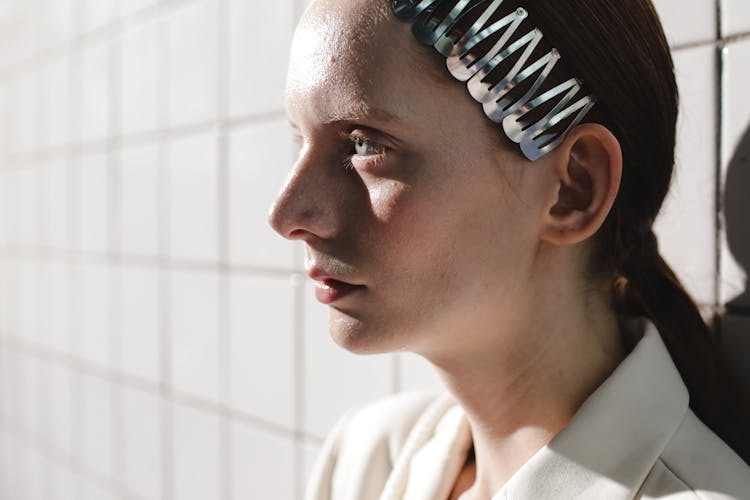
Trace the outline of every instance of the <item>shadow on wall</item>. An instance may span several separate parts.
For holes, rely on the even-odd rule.
[[[724,193],[724,208],[728,246],[734,258],[747,275],[750,275],[750,213],[750,127],[748,127],[736,150],[728,168]],[[726,355],[742,379],[746,387],[750,390],[750,285],[746,279],[744,291],[726,304],[726,315],[724,319],[724,346]]]

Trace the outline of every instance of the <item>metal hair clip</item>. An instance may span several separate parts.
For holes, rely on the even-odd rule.
[[[405,22],[412,22],[412,32],[420,42],[432,46],[445,57],[448,70],[455,79],[466,83],[473,98],[482,104],[487,117],[497,123],[501,123],[508,138],[520,145],[522,153],[530,160],[537,160],[560,145],[571,129],[580,123],[596,103],[596,98],[589,94],[572,103],[571,102],[584,86],[579,79],[573,78],[539,95],[542,86],[562,56],[554,48],[533,63],[528,62],[543,37],[541,30],[535,27],[509,44],[529,13],[522,7],[489,25],[488,24],[504,0],[393,0],[392,9],[396,17]],[[521,55],[505,76],[498,83],[486,82],[486,77],[518,51]],[[468,14],[479,6],[485,9],[464,33],[454,33],[456,25]],[[509,96],[510,92],[537,74],[536,79],[520,98]],[[527,118],[530,113],[545,104],[553,108],[532,124]],[[491,48],[482,54],[476,48],[483,42],[499,36]],[[435,14],[437,8],[454,5],[444,18]],[[571,119],[564,131],[552,130],[567,119]]]

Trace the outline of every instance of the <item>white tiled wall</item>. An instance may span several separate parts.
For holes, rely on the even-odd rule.
[[[293,149],[283,110],[283,82],[291,32],[307,0],[32,0],[0,3],[0,499],[139,500],[300,499],[303,483],[327,430],[346,409],[397,391],[439,386],[427,363],[409,354],[360,358],[344,353],[327,338],[325,309],[315,302],[301,272],[302,249],[279,239],[266,225],[266,212],[290,165]],[[682,102],[675,183],[657,227],[664,253],[701,304],[711,309],[742,296],[746,275],[727,244],[718,195],[750,123],[750,13],[744,0],[694,0],[687,12],[683,0],[655,0],[674,49]]]

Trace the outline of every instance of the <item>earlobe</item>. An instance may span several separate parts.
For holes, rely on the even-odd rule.
[[[622,155],[619,143],[612,133],[604,126],[597,124],[582,124],[572,131],[561,146],[550,157],[558,182],[555,193],[551,197],[551,203],[544,215],[545,219],[542,229],[541,239],[559,245],[572,245],[584,241],[596,233],[606,219],[616,198],[622,174]]]

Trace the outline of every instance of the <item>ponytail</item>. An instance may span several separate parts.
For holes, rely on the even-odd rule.
[[[657,238],[651,229],[639,240],[622,251],[614,286],[615,304],[621,316],[642,316],[648,318],[657,328],[690,394],[690,406],[699,418],[733,448],[746,462],[750,462],[750,438],[744,428],[750,420],[750,407],[747,400],[742,395],[735,377],[731,376],[719,354],[719,339],[705,323],[697,307],[672,270],[659,254]]]
[[[587,86],[597,98],[597,104],[585,119],[606,126],[618,138],[623,154],[622,178],[617,198],[593,248],[589,274],[598,280],[614,284],[615,302],[621,316],[646,316],[658,329],[691,395],[691,406],[697,415],[745,459],[750,462],[749,402],[729,375],[719,355],[719,338],[704,322],[696,306],[673,272],[659,255],[656,238],[651,228],[668,192],[674,167],[679,96],[669,44],[651,0],[601,0],[590,2],[575,0],[527,0],[524,4],[546,36],[565,57],[565,65],[585,80]]]

